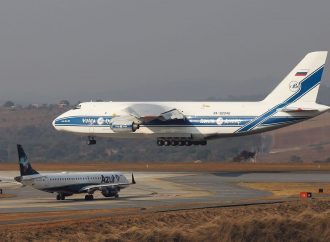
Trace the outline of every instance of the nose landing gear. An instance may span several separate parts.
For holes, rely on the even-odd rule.
[[[89,201],[94,199],[93,195],[92,194],[89,194],[85,195],[85,200],[89,200]]]
[[[96,139],[95,141],[94,137],[90,136],[88,136],[87,145],[95,145],[96,143]]]
[[[65,197],[63,193],[58,193],[56,196],[56,200],[65,200]]]

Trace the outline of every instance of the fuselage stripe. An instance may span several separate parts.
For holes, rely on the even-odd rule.
[[[296,101],[297,100],[302,97],[315,87],[320,83],[324,65],[322,65],[322,66],[312,73],[302,81],[300,87],[299,91],[295,93],[281,103],[278,104],[264,113],[253,120],[241,128],[236,131],[235,133],[246,132],[250,130],[251,130],[271,117],[279,111],[278,109],[281,109]],[[310,87],[304,85],[306,85],[313,85]],[[310,81],[311,83],[308,82]]]

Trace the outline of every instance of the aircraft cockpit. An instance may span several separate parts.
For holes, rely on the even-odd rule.
[[[74,108],[73,106],[73,110],[80,109],[81,109],[81,104],[76,105]]]

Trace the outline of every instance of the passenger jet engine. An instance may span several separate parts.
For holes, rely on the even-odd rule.
[[[102,195],[105,197],[117,197],[118,195],[119,189],[118,189],[105,188],[101,190]]]
[[[134,117],[128,116],[125,116],[121,117],[116,117],[112,118],[110,128],[115,132],[119,132],[124,133],[135,132],[138,128],[139,130],[139,120],[135,119]]]

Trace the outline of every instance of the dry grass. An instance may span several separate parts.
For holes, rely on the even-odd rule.
[[[330,241],[330,201],[312,201],[306,202],[288,202],[283,204],[267,205],[255,205],[247,207],[220,208],[173,212],[149,213],[134,215],[121,215],[98,219],[92,219],[48,224],[20,225],[18,230],[16,226],[2,226],[0,232],[1,241],[118,241]]]
[[[33,167],[40,171],[99,171],[113,170],[128,171],[152,171],[185,172],[228,172],[262,172],[269,171],[273,172],[286,171],[330,171],[330,164],[321,164],[305,163],[301,164],[291,163],[244,163],[222,162],[209,162],[201,163],[185,162],[173,163],[169,162],[163,163],[115,163],[107,162],[79,163],[69,162],[67,163],[34,163]],[[16,162],[14,163],[7,163],[1,164],[1,171],[12,170],[17,170],[18,166]]]
[[[11,224],[16,224],[12,226],[20,225],[24,225],[38,224],[40,223],[34,221],[44,220],[44,223],[51,224],[55,222],[64,221],[75,221],[80,220],[83,218],[99,217],[105,214],[113,215],[134,214],[138,213],[141,210],[137,208],[114,208],[116,209],[106,210],[99,209],[95,210],[83,210],[65,211],[43,212],[35,212],[27,213],[29,212],[19,213],[1,213],[0,220],[0,224],[1,222],[0,228],[4,226]]]
[[[311,192],[314,194],[318,194],[319,188],[323,188],[324,190],[324,195],[326,194],[330,194],[330,184],[326,183],[313,183],[297,182],[293,183],[281,182],[271,182],[267,183],[251,182],[242,182],[238,184],[238,185],[249,188],[260,190],[268,191],[272,192],[275,197],[299,197],[300,192]]]

